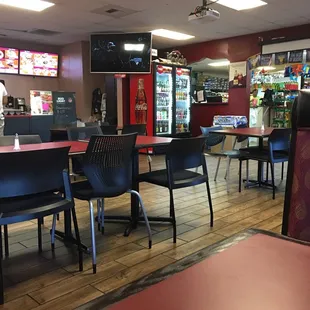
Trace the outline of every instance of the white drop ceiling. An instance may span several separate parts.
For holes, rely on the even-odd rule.
[[[269,5],[246,11],[236,11],[214,3],[212,7],[221,13],[221,19],[211,23],[198,25],[188,23],[187,19],[190,12],[194,10],[196,6],[201,5],[202,0],[111,0],[107,1],[97,0],[49,0],[57,4],[41,13],[27,11],[1,6],[0,11],[0,37],[38,42],[48,44],[62,45],[82,40],[88,40],[90,32],[125,32],[148,31],[160,28],[183,32],[197,37],[187,41],[177,41],[155,38],[154,44],[156,48],[162,48],[235,36],[292,26],[310,23],[310,9],[309,0],[265,0]],[[44,36],[27,33],[35,29],[42,29],[54,31],[61,33],[51,36]],[[112,7],[121,10],[115,16],[104,12]]]

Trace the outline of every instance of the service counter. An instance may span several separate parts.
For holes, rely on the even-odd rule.
[[[40,136],[43,142],[50,142],[50,129],[53,125],[53,115],[43,115],[39,116],[25,115],[5,115],[5,122],[4,135],[15,135],[16,133],[20,135],[32,135],[36,134]]]

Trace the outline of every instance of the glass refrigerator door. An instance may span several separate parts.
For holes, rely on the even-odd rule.
[[[190,76],[191,72],[189,69],[181,68],[176,68],[176,134],[187,133],[189,132],[190,118],[190,105],[191,101],[190,94]]]
[[[172,71],[172,67],[158,65],[156,68],[156,109],[155,114],[156,118],[155,127],[156,135],[171,135],[172,131],[172,118],[173,96],[172,98],[173,90]]]

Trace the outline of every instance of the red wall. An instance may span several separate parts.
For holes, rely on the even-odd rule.
[[[273,38],[285,37],[286,40],[303,39],[310,37],[310,24],[305,25],[280,29],[259,33],[206,42],[189,45],[177,48],[187,59],[189,64],[195,62],[199,61],[205,58],[217,59],[226,58],[232,62],[246,61],[249,57],[261,52],[260,40],[269,41]],[[248,82],[248,87],[243,89],[231,89],[229,93],[229,104],[220,106],[201,106],[199,110],[193,107],[192,118],[192,130],[194,135],[200,134],[200,125],[208,126],[212,126],[212,120],[214,115],[249,115],[249,108],[250,85]]]

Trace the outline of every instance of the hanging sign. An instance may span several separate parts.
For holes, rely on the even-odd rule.
[[[302,63],[303,61],[303,52],[305,51],[301,50],[297,50],[299,51],[293,51],[289,52],[289,63]]]
[[[230,64],[229,83],[229,87],[232,88],[244,88],[246,87],[246,83],[247,77],[246,79],[247,67],[247,63],[246,61],[244,62],[232,63]]]
[[[265,55],[261,55],[260,61],[260,65],[263,66],[271,66],[272,64],[272,56],[274,55],[270,54],[263,54]]]
[[[275,54],[275,65],[282,65],[287,63],[288,59],[288,52],[280,52]]]

